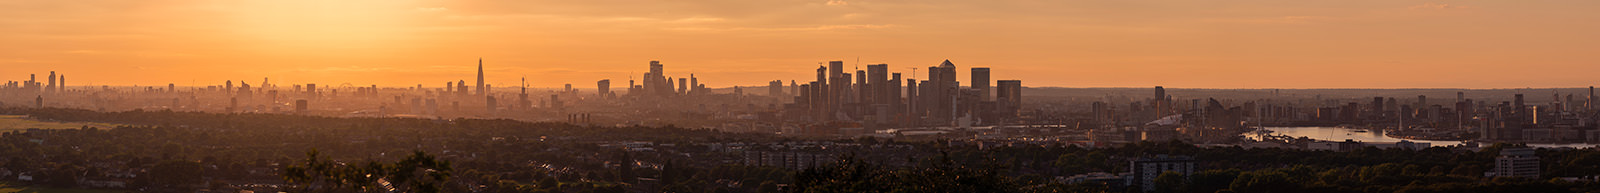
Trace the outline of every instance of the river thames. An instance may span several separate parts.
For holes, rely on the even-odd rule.
[[[1319,140],[1332,141],[1340,141],[1351,140],[1363,142],[1385,142],[1389,143],[1396,142],[1403,140],[1420,143],[1429,143],[1433,146],[1447,146],[1464,144],[1466,142],[1460,141],[1411,140],[1405,139],[1395,138],[1384,135],[1382,130],[1374,130],[1333,127],[1263,127],[1264,130],[1271,131],[1270,135],[1283,135],[1297,138],[1302,137]],[[1529,146],[1538,147],[1548,147],[1552,148],[1559,147],[1588,148],[1594,148],[1597,144],[1579,143],[1572,143],[1570,144],[1528,144]],[[1242,135],[1250,139],[1258,139],[1255,132],[1248,132]]]

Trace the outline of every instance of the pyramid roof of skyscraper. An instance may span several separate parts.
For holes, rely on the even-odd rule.
[[[954,68],[955,66],[947,59],[941,63],[939,67],[942,68]]]

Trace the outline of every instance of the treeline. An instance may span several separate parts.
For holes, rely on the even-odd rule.
[[[697,160],[675,153],[641,153],[629,155],[617,147],[604,147],[600,145],[620,141],[641,141],[684,144],[683,149],[699,149],[688,144],[699,142],[757,142],[782,140],[774,136],[730,133],[669,127],[591,127],[554,123],[537,123],[508,120],[380,118],[338,118],[267,114],[221,114],[165,111],[100,112],[72,109],[0,109],[0,114],[24,114],[35,119],[51,121],[116,123],[127,125],[114,128],[49,128],[36,132],[5,132],[0,140],[0,159],[9,171],[39,176],[33,183],[63,187],[78,187],[83,180],[115,180],[129,182],[126,189],[156,192],[184,192],[197,189],[228,190],[228,184],[274,184],[291,182],[298,177],[284,175],[291,165],[302,163],[307,150],[317,150],[324,165],[364,165],[398,162],[419,151],[428,152],[451,163],[453,175],[437,187],[444,192],[623,192],[635,189],[654,191],[665,189],[714,191],[720,189],[751,193],[765,187],[775,190],[778,184],[790,183],[792,176],[786,169],[722,164],[720,159]],[[138,177],[112,177],[122,173],[132,173]],[[379,170],[346,170],[371,173]]]
[[[832,151],[848,154],[838,163],[800,171],[771,167],[728,164],[739,157],[691,145],[700,142],[732,142],[763,143],[799,141],[770,135],[729,133],[668,127],[595,127],[507,120],[383,118],[339,118],[270,114],[226,114],[160,111],[97,112],[73,109],[0,109],[0,114],[25,114],[41,120],[119,123],[129,127],[56,129],[37,132],[7,132],[0,136],[0,164],[10,171],[37,174],[41,184],[74,187],[79,179],[130,171],[144,172],[130,181],[129,188],[155,192],[178,192],[197,189],[219,190],[227,187],[200,187],[204,184],[273,183],[330,183],[341,180],[371,185],[371,178],[347,178],[369,174],[396,175],[403,160],[419,160],[417,152],[427,152],[427,159],[448,162],[448,177],[437,184],[440,192],[776,192],[782,190],[800,192],[1142,192],[1115,184],[1063,184],[1054,178],[1094,172],[1127,173],[1129,160],[1161,154],[1193,156],[1202,171],[1190,176],[1164,175],[1158,178],[1158,192],[1596,192],[1595,182],[1565,182],[1555,177],[1600,176],[1600,149],[1539,149],[1543,177],[1535,179],[1485,178],[1500,149],[1519,145],[1499,144],[1478,149],[1436,147],[1417,150],[1367,148],[1346,152],[1196,146],[1180,142],[1142,142],[1107,148],[1081,148],[1074,146],[1023,146],[982,148],[945,141],[908,142],[867,138],[834,142],[861,144]],[[645,141],[660,144],[680,144],[675,149],[689,152],[630,152],[600,144],[618,141]],[[373,190],[363,187],[346,187],[336,192]],[[913,147],[908,149],[868,148],[876,145]],[[316,156],[305,156],[315,148]]]
[[[1486,178],[1483,173],[1492,167],[1493,159],[1501,149],[1519,145],[1501,144],[1483,148],[1480,152],[1438,147],[1414,151],[1370,148],[1348,152],[1314,151],[1275,149],[1243,149],[1235,147],[1201,148],[1175,141],[1163,143],[1146,142],[1111,148],[1092,149],[1074,148],[1012,147],[983,150],[958,148],[936,158],[928,158],[920,166],[905,168],[890,168],[857,160],[847,160],[827,166],[805,170],[797,174],[795,191],[800,192],[1140,192],[1145,191],[1115,183],[1094,183],[1064,184],[1046,177],[1054,174],[1079,174],[1089,172],[1128,172],[1128,160],[1158,154],[1191,155],[1196,157],[1200,170],[1189,176],[1169,173],[1157,176],[1155,192],[1369,192],[1600,192],[1600,184],[1593,181],[1567,182],[1556,177],[1600,176],[1594,169],[1600,162],[1600,151],[1593,149],[1539,149],[1545,178]],[[1037,172],[1041,168],[1051,168],[1059,171]]]

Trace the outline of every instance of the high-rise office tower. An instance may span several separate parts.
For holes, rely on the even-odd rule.
[[[317,94],[317,85],[315,84],[306,84],[306,88],[305,93],[308,97],[315,97]]]
[[[990,98],[990,68],[982,67],[978,68],[971,68],[972,74],[970,75],[972,80],[969,84],[970,84],[972,89],[976,90],[978,93],[978,101],[991,101]]]
[[[944,80],[942,80],[944,71],[938,66],[932,66],[927,69],[928,73],[928,81],[918,86],[925,90],[923,96],[925,104],[924,108],[927,112],[927,120],[930,122],[945,123],[945,117],[952,113],[943,111],[943,100],[952,100],[945,96],[943,87]]]
[[[925,108],[929,110],[929,116],[931,121],[939,123],[942,125],[949,125],[954,122],[954,118],[957,117],[956,113],[955,102],[959,93],[959,83],[956,78],[955,65],[947,59],[937,66],[929,67],[929,78],[928,83],[920,86],[929,90],[929,92],[921,97],[926,99],[927,104]]]
[[[806,112],[811,110],[810,102],[811,98],[810,92],[811,92],[810,88],[810,84],[805,84],[803,85],[794,86],[795,90],[797,90],[793,103],[804,106]]]
[[[829,74],[829,80],[825,83],[829,85],[829,90],[826,94],[828,95],[828,108],[825,116],[832,117],[838,112],[839,112],[843,104],[847,102],[848,95],[847,95],[850,85],[851,87],[850,80],[844,76],[843,65],[843,61],[829,61],[827,66]]]
[[[674,87],[674,80],[670,77],[666,77],[665,79],[665,83],[662,88],[661,96],[670,96],[677,92],[676,87]]]
[[[1392,97],[1388,97],[1385,103],[1386,107],[1385,106],[1385,111],[1394,111],[1400,113],[1405,113],[1400,111],[1400,104],[1398,103],[1396,98]]]
[[[1418,95],[1418,99],[1417,104],[1413,107],[1424,108],[1422,107],[1426,107],[1430,104],[1428,102],[1427,104],[1427,99],[1425,95]]]
[[[922,110],[922,96],[918,96],[918,94],[922,94],[922,89],[917,89],[917,80],[914,78],[906,78],[906,121],[908,121],[907,126],[917,123],[918,118],[922,118],[923,113]]]
[[[690,83],[689,84],[690,87],[686,93],[695,93],[708,92],[699,87],[700,83],[698,83],[698,79],[695,76],[695,74],[691,73],[689,79]]]
[[[1594,113],[1595,109],[1594,108],[1596,105],[1596,100],[1600,100],[1600,99],[1597,99],[1594,93],[1595,90],[1593,86],[1589,86],[1589,94],[1587,98],[1586,104],[1585,106],[1586,112],[1593,113]]]
[[[775,81],[770,81],[768,86],[769,91],[768,96],[781,101],[784,97],[782,80],[773,80]]]
[[[1372,105],[1370,109],[1368,110],[1374,113],[1373,115],[1377,115],[1381,117],[1382,116],[1384,112],[1383,108],[1385,107],[1384,101],[1384,97],[1375,97],[1374,96]]]
[[[171,83],[169,83],[167,90],[167,92],[172,93],[176,92],[175,89],[175,84]]]
[[[455,82],[451,81],[447,81],[447,85],[445,88],[445,93],[454,93],[455,85],[454,87]]]
[[[905,104],[901,98],[901,73],[892,73],[890,80],[886,83],[887,87],[884,92],[887,96],[881,98],[887,101],[887,103],[891,109],[891,114],[898,120],[902,119],[905,111]]]
[[[867,84],[870,88],[870,92],[868,94],[871,99],[872,104],[891,104],[898,99],[891,99],[891,95],[890,92],[894,91],[891,87],[897,84],[888,83],[898,78],[891,79],[888,75],[888,64],[877,64],[875,65],[868,65],[867,75]]]
[[[670,92],[670,89],[664,89],[664,87],[670,87],[670,85],[664,85],[668,81],[664,78],[663,65],[658,61],[649,61],[649,72],[645,75],[643,84],[644,92],[650,93],[648,95],[660,96]]]
[[[813,115],[817,121],[822,121],[829,120],[829,115],[831,115],[831,104],[832,100],[827,92],[832,89],[828,85],[828,66],[819,66],[816,76],[816,80],[810,84],[811,92],[812,97],[810,101]]]
[[[1574,101],[1574,95],[1570,94],[1567,94],[1564,102],[1562,102],[1562,107],[1561,111],[1565,112],[1568,111],[1572,111],[1573,107],[1573,104],[1577,102]]]
[[[807,89],[809,89],[808,93],[809,115],[814,121],[821,121],[826,120],[826,116],[824,116],[826,109],[827,98],[825,93],[827,89],[822,82],[814,81],[809,83]]]
[[[1166,109],[1170,108],[1170,101],[1166,100],[1167,96],[1165,90],[1162,86],[1155,86],[1154,96],[1152,99],[1151,103],[1155,112],[1155,119],[1158,119],[1167,116],[1168,110]]]
[[[997,82],[997,97],[1000,108],[1003,117],[1014,117],[1021,113],[1020,112],[1022,101],[1021,88],[1022,90],[1021,81],[1019,80],[1001,80]]]
[[[794,103],[800,107],[796,108],[803,108],[802,112],[807,113],[805,117],[810,117],[810,112],[814,110],[812,102],[812,97],[811,93],[812,91],[810,84],[805,84],[797,86],[798,90],[797,94],[794,98]]]
[[[610,83],[609,79],[603,79],[597,82],[597,95],[600,97],[606,97],[610,95]]]
[[[874,104],[870,101],[872,100],[870,85],[868,83],[868,74],[863,70],[857,70],[855,74],[854,73],[856,79],[853,90],[855,95],[854,101],[864,106],[868,104]]]
[[[59,76],[58,84],[56,88],[58,90],[55,92],[64,92],[66,89],[66,79],[64,75],[65,74],[63,74]]]
[[[800,90],[799,85],[794,81],[796,80],[792,80],[791,79],[789,88],[790,90],[788,94],[791,95],[798,95],[800,94]]]
[[[226,93],[233,90],[233,84],[230,79],[225,82],[225,86],[223,92]]]
[[[487,95],[485,84],[485,80],[482,61],[482,58],[480,58],[477,71],[477,76],[476,89],[477,95],[483,96]]]
[[[467,96],[467,80],[456,80],[456,96],[463,96],[461,97]],[[455,108],[451,108],[452,111]]]
[[[1518,120],[1524,121],[1520,123],[1527,123],[1528,121],[1532,121],[1531,118],[1532,117],[1528,112],[1524,102],[1524,94],[1515,94],[1514,97],[1513,107],[1513,112],[1515,112],[1515,115]]]
[[[470,92],[468,91],[468,87],[465,83],[464,80],[458,80],[457,84],[457,95],[463,97],[470,95]]]
[[[1457,92],[1457,101],[1455,102],[1461,102],[1465,101],[1464,94],[1464,92]]]
[[[687,78],[679,78],[677,83],[678,83],[677,93],[680,95],[687,95],[688,93],[688,83]]]
[[[518,100],[516,106],[510,110],[515,110],[523,108],[531,108],[531,102],[529,98],[529,94],[526,93],[528,84],[526,82],[526,77],[522,77],[520,85],[520,90],[518,96]]]
[[[45,89],[46,92],[54,92],[56,91],[57,83],[57,76],[55,72],[56,71],[50,71],[50,73],[48,77],[48,81],[49,81]]]
[[[858,97],[855,95],[854,86],[851,81],[853,74],[849,73],[842,73],[840,79],[843,86],[842,92],[838,93],[840,100],[840,104],[837,104],[842,108],[840,109],[847,108],[842,105],[853,103],[857,101]]]

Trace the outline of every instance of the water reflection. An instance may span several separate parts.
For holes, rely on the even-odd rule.
[[[1404,140],[1421,143],[1429,143],[1433,146],[1441,146],[1460,145],[1465,142],[1458,141],[1411,140],[1389,137],[1384,135],[1382,130],[1375,130],[1357,129],[1333,127],[1264,127],[1264,130],[1272,131],[1266,135],[1279,135],[1290,136],[1296,138],[1304,137],[1312,139],[1331,141],[1340,141],[1351,140],[1365,142],[1397,142]],[[1529,144],[1529,146],[1540,147],[1563,147],[1586,148],[1593,148],[1597,144],[1578,143],[1580,144]],[[1251,132],[1244,134],[1247,138],[1259,140],[1257,133]]]

